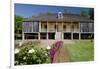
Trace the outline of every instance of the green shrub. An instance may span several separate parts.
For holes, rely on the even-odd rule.
[[[25,47],[27,46],[20,48],[21,49],[16,48],[15,51],[15,63],[13,64],[18,65],[25,65],[34,64],[38,64],[49,63],[50,61],[48,57],[48,54],[46,49],[40,48],[36,48],[32,46],[33,47]]]

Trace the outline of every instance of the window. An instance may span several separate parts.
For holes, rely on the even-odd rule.
[[[25,39],[38,39],[38,33],[25,33]]]
[[[39,32],[39,22],[33,22],[33,32]]]
[[[55,24],[55,28],[56,30],[56,26]]]
[[[94,27],[93,23],[81,23],[81,32],[93,32]]]
[[[44,28],[47,29],[47,25],[44,25]]]
[[[63,31],[66,31],[66,25],[63,25]]]
[[[58,12],[58,19],[63,19],[63,15],[62,12]]]
[[[64,39],[71,39],[71,33],[64,33],[63,36],[64,34]]]
[[[51,39],[55,39],[55,33],[48,33],[48,38]]]
[[[72,32],[74,29],[74,25],[72,23]]]
[[[32,27],[33,23],[32,25],[33,22],[24,22],[23,25],[23,31],[26,32],[32,32]]]
[[[66,25],[63,25],[63,29],[66,29]]]

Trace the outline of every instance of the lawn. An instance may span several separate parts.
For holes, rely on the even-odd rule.
[[[64,44],[65,49],[68,50],[70,62],[83,61],[93,61],[94,59],[94,43],[89,40],[79,40],[81,41],[77,40],[72,40],[75,42],[72,44]]]

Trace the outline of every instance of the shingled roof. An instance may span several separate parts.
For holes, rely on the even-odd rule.
[[[63,14],[63,19],[58,19],[57,16],[59,14],[55,13],[53,14],[42,14],[37,16],[33,16],[29,18],[24,18],[24,21],[70,21],[75,22],[73,21],[86,22],[94,22],[94,20],[92,20],[87,17],[74,14]]]

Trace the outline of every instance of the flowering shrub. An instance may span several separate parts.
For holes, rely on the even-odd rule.
[[[51,63],[55,62],[54,61],[54,56],[56,52],[57,51],[61,52],[59,51],[59,47],[60,49],[62,45],[62,41],[58,41],[54,44],[53,45],[51,49],[50,48],[50,53]]]
[[[15,51],[15,65],[23,65],[34,64],[38,64],[49,63],[50,61],[48,57],[48,54],[46,49],[40,48],[36,48],[32,46],[33,47],[28,47],[27,46],[20,48],[16,48]]]

